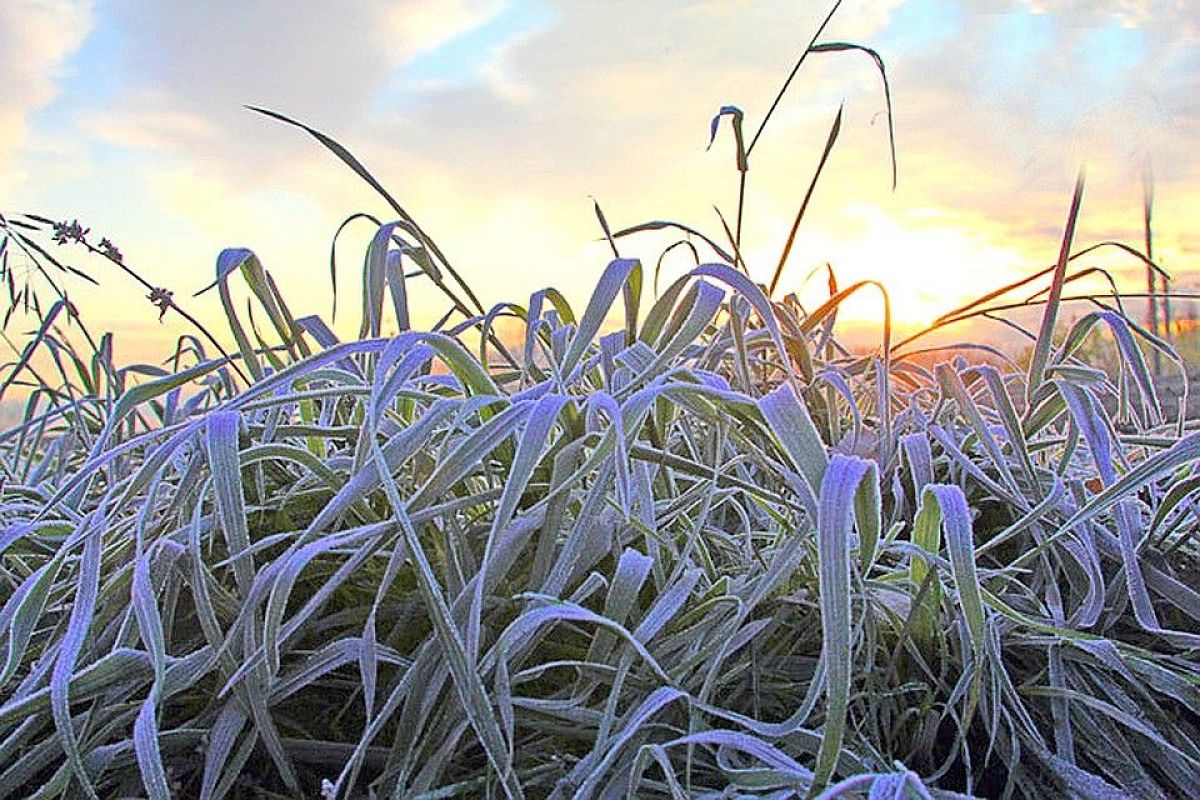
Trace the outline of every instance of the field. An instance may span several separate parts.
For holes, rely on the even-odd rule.
[[[1065,201],[1061,254],[1049,269],[943,318],[935,328],[1005,305],[1016,291],[1039,316],[1024,360],[968,349],[925,352],[922,339],[894,340],[885,286],[831,282],[828,300],[814,309],[748,275],[740,256],[741,208],[718,237],[661,221],[614,232],[595,208],[613,256],[585,307],[573,308],[553,288],[487,309],[424,230],[353,155],[322,133],[305,129],[383,196],[396,219],[379,222],[365,257],[358,339],[341,342],[318,317],[295,318],[255,254],[236,248],[220,254],[216,283],[229,329],[185,338],[167,367],[113,363],[111,334],[93,337],[67,301],[8,286],[13,307],[31,303],[41,326],[2,373],[3,391],[26,390],[24,418],[0,437],[0,799],[17,798],[843,797],[1200,797],[1200,543],[1197,539],[1200,439],[1193,422],[1162,403],[1149,361],[1155,351],[1167,372],[1187,366],[1174,350],[1101,298],[1067,325],[1063,289],[1078,273],[1074,233],[1085,181]],[[87,247],[139,279],[163,314],[184,309],[81,225],[28,216],[3,219],[4,247],[38,261],[52,293],[65,247]],[[697,266],[650,296],[658,276],[632,254],[642,230],[676,230]],[[861,291],[880,296],[879,346],[860,354],[838,342],[838,306]],[[434,330],[412,329],[407,289],[417,280],[441,288],[452,311]],[[726,106],[712,122],[718,145],[734,143],[743,188],[753,142],[739,109]],[[812,45],[810,53],[862,50],[855,45]],[[249,287],[253,320],[234,295]]]

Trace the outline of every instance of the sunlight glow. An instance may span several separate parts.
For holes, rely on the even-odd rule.
[[[911,213],[902,222],[877,206],[857,205],[847,210],[852,236],[822,234],[811,239],[808,249],[829,254],[828,260],[842,288],[862,279],[882,282],[890,297],[893,321],[899,331],[926,326],[959,304],[981,294],[1030,269],[1030,262],[1019,248],[996,243],[987,232],[954,227],[944,214],[931,209]],[[799,291],[806,305],[820,302],[827,295],[824,269],[814,274],[805,284],[799,285],[809,270],[789,269],[794,282],[783,281],[783,291]],[[840,316],[850,322],[878,322],[882,317],[878,294],[867,292],[846,301]]]

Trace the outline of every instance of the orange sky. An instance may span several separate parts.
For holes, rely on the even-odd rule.
[[[249,246],[261,256],[296,312],[329,316],[328,242],[341,219],[360,209],[386,217],[386,205],[310,138],[241,108],[243,102],[266,106],[310,122],[350,147],[430,232],[486,302],[523,301],[537,288],[554,284],[581,306],[609,257],[590,207],[596,197],[615,228],[657,218],[680,221],[721,239],[715,205],[732,220],[736,206],[736,174],[729,128],[723,124],[712,150],[705,151],[710,118],[725,103],[741,106],[751,132],[826,9],[796,2],[515,2],[468,0],[297,5],[275,0],[215,12],[210,3],[8,1],[0,6],[0,65],[12,90],[0,112],[0,210],[79,219],[115,241],[138,270],[184,297],[211,281],[216,255],[224,246]],[[1200,182],[1200,35],[1190,2],[846,2],[822,39],[855,41],[876,48],[886,61],[895,107],[900,185],[892,190],[879,74],[863,54],[814,55],[801,71],[752,157],[743,246],[754,277],[768,281],[837,109],[844,103],[842,135],[818,186],[780,286],[813,301],[824,291],[824,278],[803,282],[813,269],[831,262],[843,284],[870,277],[887,284],[899,326],[912,329],[952,306],[1054,261],[1076,171],[1087,163],[1088,187],[1077,240],[1081,246],[1107,239],[1141,241],[1141,175],[1147,162],[1156,172],[1156,251],[1183,287],[1191,284],[1199,238],[1192,223]],[[123,360],[161,356],[187,327],[177,319],[159,325],[140,288],[105,264],[78,259],[104,286],[72,295],[94,328],[114,328]],[[362,251],[371,230],[353,227],[340,248],[342,310],[352,310]],[[1143,270],[1127,256],[1108,255],[1088,263],[1112,268],[1127,289],[1141,289]],[[653,266],[668,238],[649,236],[624,241],[623,252]],[[847,322],[870,326],[880,319],[877,296],[867,294],[844,309]],[[417,321],[431,322],[445,311],[435,294],[417,291]],[[187,306],[216,327],[221,317],[216,296],[204,295]],[[346,336],[358,326],[356,313],[339,313],[337,329]],[[680,258],[665,265],[670,278],[686,267]]]

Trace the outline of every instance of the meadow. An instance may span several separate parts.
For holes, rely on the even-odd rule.
[[[376,231],[364,257],[358,338],[341,342],[319,317],[294,318],[269,273],[249,249],[222,251],[213,286],[226,312],[227,330],[195,329],[162,366],[114,364],[112,334],[93,336],[59,288],[70,249],[84,247],[140,281],[162,314],[187,314],[181,305],[80,224],[27,215],[0,219],[11,312],[32,312],[40,324],[4,371],[1,392],[25,391],[23,419],[0,436],[0,798],[707,798],[1200,797],[1200,546],[1197,542],[1200,432],[1160,397],[1147,355],[1180,372],[1186,365],[1168,343],[1136,323],[1114,296],[1067,300],[1089,246],[1074,241],[1085,181],[1065,201],[1061,253],[1046,269],[944,316],[927,333],[1016,304],[1039,314],[1024,360],[980,344],[928,351],[923,337],[894,338],[884,285],[829,282],[829,298],[810,309],[779,285],[782,267],[826,161],[822,157],[770,282],[753,281],[740,255],[742,207],[713,236],[664,220],[615,231],[595,208],[613,256],[582,309],[552,289],[486,308],[432,238],[362,163],[330,137],[274,112],[264,112],[307,132],[375,190],[395,213],[390,222],[359,213],[346,221]],[[875,58],[874,50],[813,39],[752,136],[739,109],[725,106],[711,124],[717,147],[733,144],[743,198],[752,148],[809,54]],[[838,341],[838,306],[864,291],[879,296],[879,346],[858,353]],[[644,230],[675,231],[696,266],[672,281],[630,253]],[[443,291],[449,312],[428,331],[410,325],[409,290],[424,281]],[[14,285],[8,257],[34,262],[41,293]],[[840,114],[823,145],[825,158],[837,144]]]

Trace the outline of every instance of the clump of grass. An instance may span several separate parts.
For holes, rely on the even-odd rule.
[[[735,231],[701,263],[643,304],[644,266],[615,257],[581,311],[547,288],[525,302],[482,308],[423,229],[340,144],[307,129],[389,199],[398,219],[378,226],[366,256],[359,339],[341,343],[317,317],[294,319],[252,252],[228,249],[218,258],[217,281],[237,353],[161,374],[101,397],[96,379],[0,436],[4,481],[0,519],[0,797],[710,797],[1195,796],[1200,793],[1200,581],[1196,580],[1199,435],[1182,419],[1168,424],[1140,348],[1124,344],[1148,336],[1115,310],[1099,316],[1122,344],[1120,420],[1101,402],[1113,385],[1074,358],[1079,336],[1051,340],[1070,273],[1079,183],[1028,367],[971,363],[960,355],[929,368],[885,326],[878,351],[856,357],[837,343],[837,306],[868,283],[838,289],[816,310],[772,295],[746,275]],[[427,279],[445,288],[455,313],[428,332],[409,326],[407,282]],[[235,274],[247,281],[274,334],[244,324],[228,294]],[[502,350],[493,329],[503,314],[525,323],[518,353]],[[940,322],[1004,305],[1004,292]],[[389,298],[399,335],[379,336]],[[610,333],[602,323],[619,303],[626,323]],[[608,232],[611,242],[666,221]]]

